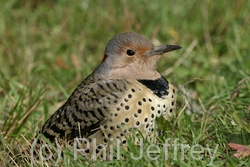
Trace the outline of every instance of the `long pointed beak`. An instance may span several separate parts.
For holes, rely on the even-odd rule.
[[[172,51],[181,49],[182,47],[175,45],[164,45],[162,46],[156,46],[151,50],[146,53],[147,56],[160,55],[161,55],[167,52],[171,52]]]

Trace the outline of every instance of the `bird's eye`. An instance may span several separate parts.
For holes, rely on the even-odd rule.
[[[135,51],[130,49],[129,48],[126,52],[126,54],[129,56],[131,56],[135,55]]]

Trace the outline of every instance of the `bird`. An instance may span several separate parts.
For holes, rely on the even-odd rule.
[[[150,139],[156,128],[155,123],[157,117],[163,117],[166,121],[173,115],[175,108],[177,89],[164,77],[156,71],[156,64],[164,53],[180,49],[182,47],[175,45],[170,45],[154,46],[150,40],[135,32],[124,32],[113,37],[106,46],[102,61],[98,67],[85,79],[78,85],[67,100],[44,124],[39,132],[47,138],[52,141],[56,139],[66,141],[72,141],[76,138],[84,137],[91,142],[94,138],[97,144],[107,144],[110,138],[119,139],[122,145],[126,145],[127,141],[127,137],[131,135],[134,130],[138,131],[142,136]],[[98,152],[98,149],[88,148],[85,153]]]

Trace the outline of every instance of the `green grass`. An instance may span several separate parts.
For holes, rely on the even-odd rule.
[[[249,52],[250,40],[249,35],[250,17],[249,13],[250,1],[243,0],[233,1],[222,0],[218,1],[203,0],[177,1],[164,0],[152,1],[131,1],[127,0],[117,1],[97,1],[93,0],[71,1],[62,0],[52,1],[26,1],[10,0],[8,1],[0,1],[0,127],[1,131],[0,164],[7,165],[9,161],[30,144],[36,132],[49,117],[63,103],[78,84],[97,67],[102,58],[105,45],[114,35],[126,31],[135,31],[152,40],[156,45],[163,44],[179,44],[182,49],[163,56],[158,64],[158,71],[180,89],[178,98],[176,115],[170,122],[161,122],[161,127],[166,132],[159,140],[162,145],[167,137],[174,141],[178,137],[180,142],[192,145],[198,144],[205,147],[215,148],[218,143],[218,149],[213,162],[211,166],[250,166],[250,157],[237,159],[232,155],[236,152],[227,146],[230,141],[250,146],[250,61]],[[149,160],[145,153],[140,160],[127,159],[118,161],[87,161],[81,157],[74,161],[73,153],[67,150],[60,164],[64,166],[83,166],[87,164],[95,166],[135,166],[139,165],[144,166],[205,166],[211,162],[206,149],[201,160],[196,160],[190,156],[190,150],[184,150],[185,159],[179,158],[175,159],[172,153],[166,162],[162,149],[158,161]],[[31,166],[31,163],[20,163],[15,166]],[[139,152],[132,143],[131,148]],[[169,151],[173,153],[172,146]],[[125,156],[130,154],[125,152]]]

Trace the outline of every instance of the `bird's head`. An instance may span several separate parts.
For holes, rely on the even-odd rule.
[[[109,78],[120,78],[143,79],[155,79],[159,77],[159,74],[155,70],[157,61],[158,61],[162,54],[175,50],[180,49],[180,46],[172,45],[154,46],[149,40],[135,32],[125,32],[117,35],[109,41],[106,47],[103,60],[101,64],[97,70],[96,73],[102,74]]]

